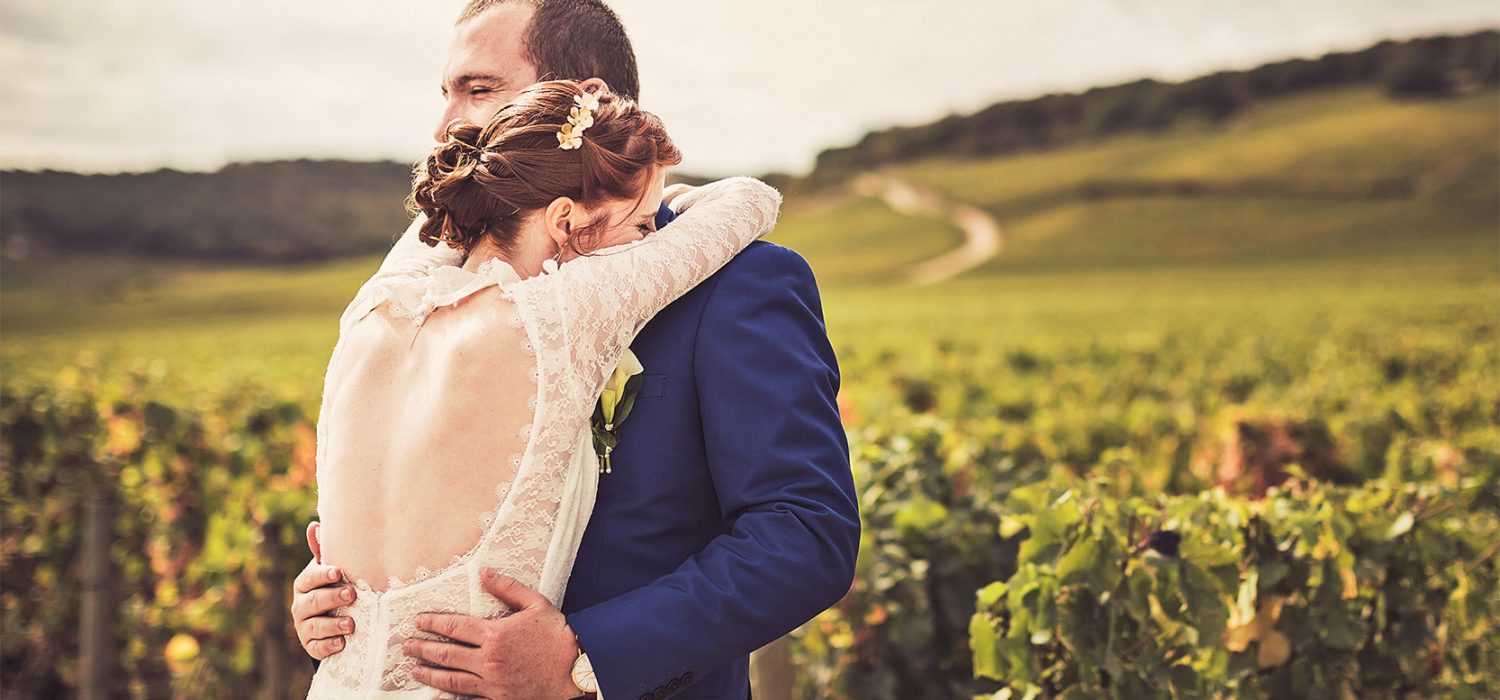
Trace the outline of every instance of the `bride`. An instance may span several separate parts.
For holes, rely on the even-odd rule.
[[[490,566],[560,603],[593,502],[599,473],[589,422],[595,402],[626,347],[651,316],[709,276],[773,226],[781,201],[778,192],[753,178],[733,178],[697,188],[663,188],[664,169],[681,161],[679,153],[657,118],[593,82],[553,81],[530,86],[483,127],[459,123],[418,169],[410,202],[427,218],[411,228],[343,313],[325,381],[317,444],[319,536],[323,563],[338,565],[359,592],[356,601],[338,610],[356,623],[345,649],[325,660],[314,677],[309,697],[440,697],[441,692],[412,680],[413,659],[401,652],[407,637],[426,637],[413,624],[419,612],[451,612],[493,617],[508,613],[480,584],[480,569]],[[655,232],[654,216],[663,199],[680,217]],[[468,256],[462,268],[443,264],[456,250]]]

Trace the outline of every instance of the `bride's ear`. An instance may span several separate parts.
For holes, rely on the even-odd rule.
[[[575,201],[566,197],[561,197],[554,200],[543,212],[543,229],[559,250],[564,249],[574,227],[572,222],[577,216],[579,207]]]

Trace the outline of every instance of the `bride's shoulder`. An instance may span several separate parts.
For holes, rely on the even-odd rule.
[[[515,330],[521,327],[519,320],[515,301],[502,285],[489,285],[476,290],[455,302],[454,310],[458,312],[455,316],[461,319],[466,326],[491,332],[500,332],[506,330]]]
[[[485,319],[506,317],[504,310],[514,305],[509,296],[502,288],[508,280],[481,272],[477,273],[454,266],[443,266],[420,275],[404,275],[384,277],[367,283],[359,292],[342,319],[342,325],[353,325],[373,311],[379,310],[396,319],[404,319],[418,325],[426,324],[435,312],[462,307],[475,307],[462,313],[478,317],[468,325],[482,325]]]
[[[525,351],[527,344],[526,333],[514,303],[500,286],[492,285],[475,291],[447,307],[439,308],[426,322],[421,332],[429,334],[429,348],[442,348],[441,352],[461,361],[490,362],[515,356]]]

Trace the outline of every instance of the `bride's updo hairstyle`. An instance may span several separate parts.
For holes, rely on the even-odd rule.
[[[563,149],[558,134],[569,122],[576,98],[585,94],[582,82],[566,80],[542,82],[527,88],[482,127],[457,120],[448,126],[447,139],[414,169],[413,191],[406,204],[413,216],[419,211],[427,217],[420,230],[420,239],[432,247],[442,240],[467,254],[488,235],[502,250],[513,252],[523,218],[566,196],[590,208],[606,200],[626,199],[638,202],[649,188],[648,177],[655,166],[677,165],[682,157],[656,116],[639,108],[634,101],[603,88],[591,92],[599,100],[576,148]],[[580,256],[595,248],[593,239],[609,223],[600,218],[571,234],[567,245]]]

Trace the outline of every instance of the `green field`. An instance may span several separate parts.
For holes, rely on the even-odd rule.
[[[1500,97],[1493,89],[1449,100],[1395,101],[1372,89],[1347,89],[1264,103],[1221,128],[1198,124],[1001,159],[915,162],[890,173],[991,213],[1004,227],[1004,251],[977,269],[930,287],[902,284],[903,270],[958,244],[961,233],[943,219],[903,217],[880,202],[838,188],[789,198],[774,240],[801,251],[820,278],[828,327],[843,369],[845,411],[866,528],[858,580],[848,600],[798,633],[798,680],[807,697],[957,697],[998,687],[972,679],[969,644],[976,589],[1012,574],[1031,553],[999,524],[1005,499],[1027,486],[1086,475],[1103,479],[1094,494],[1193,499],[1218,484],[1243,497],[1252,479],[1285,469],[1317,482],[1376,488],[1378,546],[1342,528],[1337,539],[1359,558],[1328,563],[1369,607],[1312,604],[1325,576],[1294,569],[1306,589],[1277,590],[1306,624],[1285,667],[1222,650],[1216,637],[1173,642],[1199,664],[1192,672],[1239,697],[1284,697],[1290,688],[1334,695],[1356,685],[1370,698],[1415,683],[1440,695],[1481,698],[1493,685],[1495,595],[1472,591],[1494,572],[1460,535],[1493,532],[1500,461],[1500,148]],[[300,524],[312,510],[305,465],[284,467],[306,445],[340,311],[379,258],[297,267],[213,266],[113,257],[0,260],[0,367],[6,387],[45,393],[60,407],[97,375],[108,448],[125,475],[158,490],[127,496],[163,508],[182,499],[234,513],[206,525],[251,542],[243,521],[280,534],[286,566],[300,565]],[[135,641],[131,658],[148,670],[173,633],[201,640],[207,665],[173,687],[210,695],[254,673],[254,644],[212,593],[235,549],[220,544],[212,561],[173,580],[190,612],[146,594],[136,597],[153,636]],[[1424,541],[1426,561],[1383,543],[1402,509],[1427,497],[1379,490],[1395,484],[1478,490],[1488,505],[1454,510],[1442,540]],[[1453,596],[1406,602],[1413,610],[1471,610],[1435,632],[1409,621],[1399,644],[1368,610],[1403,600],[1375,585],[1395,566]],[[205,461],[232,466],[233,479],[201,483],[170,442],[144,444],[129,425],[151,421],[152,401],[177,408]],[[1288,435],[1296,454],[1280,462],[1253,453],[1255,434]],[[1320,491],[1274,517],[1332,523]],[[1170,672],[1146,655],[1124,659],[1149,688]],[[1138,624],[1176,630],[1188,623],[1141,603]],[[1031,661],[1025,638],[1009,660],[988,661],[990,678]],[[1353,651],[1318,636],[1328,624],[1350,624]],[[139,537],[167,549],[182,529],[168,522]],[[1249,543],[1223,544],[1245,571],[1260,565]],[[11,531],[57,520],[12,508]],[[1233,603],[1236,579],[1202,593],[1214,605]],[[1447,660],[1441,678],[1413,666],[1428,655]],[[27,615],[23,598],[11,596],[4,614],[45,626]],[[1012,609],[992,599],[994,631],[1007,624]],[[73,551],[61,547],[48,566],[65,569]],[[1245,471],[1223,476],[1232,453]],[[1240,516],[1258,505],[1225,506]]]

